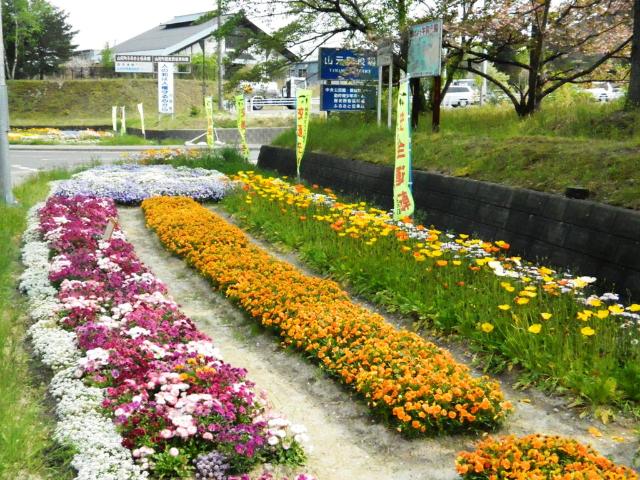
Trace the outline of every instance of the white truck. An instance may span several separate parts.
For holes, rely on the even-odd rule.
[[[295,109],[297,89],[304,89],[308,86],[306,79],[301,77],[288,77],[280,90],[276,82],[247,82],[241,85],[243,92],[248,96],[250,105],[253,110],[260,110],[266,106],[283,106],[289,109]]]
[[[475,88],[465,84],[450,85],[442,101],[442,107],[465,107],[477,103],[479,99]]]
[[[591,94],[596,101],[602,102],[606,102],[614,100],[623,96],[624,94],[621,88],[609,82],[594,82],[593,87],[584,91]]]

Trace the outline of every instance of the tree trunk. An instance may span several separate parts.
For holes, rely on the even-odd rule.
[[[532,114],[538,109],[541,96],[543,60],[545,47],[545,39],[547,22],[550,5],[550,0],[545,0],[544,8],[541,18],[536,14],[531,27],[531,44],[529,54],[529,68],[528,87],[525,114]]]
[[[626,109],[640,109],[640,0],[634,0],[634,18],[632,42],[631,55],[631,69],[630,80],[626,104]]]
[[[421,113],[426,111],[426,102],[424,90],[421,83],[419,78],[412,78],[410,81],[410,85],[412,92],[412,117],[411,117],[413,129],[417,128],[419,123],[419,117]]]

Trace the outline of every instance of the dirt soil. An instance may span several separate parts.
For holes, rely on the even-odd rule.
[[[290,353],[280,348],[278,337],[260,327],[221,295],[213,292],[207,280],[163,248],[156,236],[146,228],[142,211],[138,208],[119,208],[120,224],[139,257],[168,287],[170,294],[182,307],[182,311],[196,322],[199,328],[211,336],[227,362],[247,369],[249,379],[266,392],[275,409],[291,420],[307,426],[312,446],[306,471],[321,480],[449,480],[459,478],[455,472],[455,456],[458,451],[470,448],[477,437],[472,435],[446,436],[408,440],[372,418],[366,406],[357,397],[300,355]],[[603,454],[618,462],[630,465],[637,446],[637,439],[630,427],[616,423],[605,426],[599,423],[579,419],[573,411],[563,408],[561,400],[549,397],[537,391],[517,392],[510,388],[509,382],[502,381],[503,391],[516,408],[498,434],[517,434],[542,433],[570,436],[592,445]],[[273,254],[302,268],[295,256],[278,252],[263,242],[255,241]],[[603,432],[600,438],[593,437],[587,430],[591,425]],[[457,360],[465,361],[464,354],[454,351]],[[392,323],[399,324],[398,319],[387,317]]]

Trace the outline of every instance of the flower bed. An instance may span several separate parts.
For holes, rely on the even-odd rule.
[[[143,478],[149,473],[162,478],[188,477],[195,473],[202,478],[215,478],[213,471],[221,475],[242,474],[265,462],[299,465],[306,459],[301,445],[305,438],[304,430],[271,412],[263,395],[257,395],[243,370],[225,363],[209,338],[198,330],[167,295],[166,288],[139,260],[118,228],[107,242],[100,239],[108,218],[116,218],[117,212],[112,199],[76,196],[72,197],[51,197],[39,212],[40,224],[32,214],[23,257],[27,268],[20,285],[30,296],[31,314],[37,322],[30,330],[35,350],[55,373],[51,386],[60,420],[56,436],[62,443],[70,443],[78,452],[72,463],[82,479]],[[41,233],[45,242],[38,241]]]
[[[412,434],[492,428],[503,419],[510,406],[503,398],[499,385],[486,377],[474,378],[467,367],[456,362],[449,353],[411,332],[396,329],[379,316],[350,301],[347,295],[334,282],[306,276],[287,263],[273,259],[266,252],[251,244],[243,232],[190,199],[159,197],[142,202],[149,227],[155,230],[164,245],[193,265],[227,296],[235,301],[264,325],[275,329],[284,338],[284,343],[302,351],[320,363],[323,368],[365,397],[371,409],[388,420],[400,431]]]
[[[464,234],[456,235],[406,222],[394,222],[390,214],[361,203],[341,203],[331,191],[305,187],[247,172],[236,177],[245,185],[236,196],[227,197],[224,205],[246,224],[299,250],[306,260],[322,271],[348,283],[356,291],[392,310],[412,315],[422,325],[460,334],[472,340],[473,347],[488,352],[496,368],[517,364],[527,368],[525,382],[550,379],[549,385],[576,390],[595,405],[626,400],[640,401],[640,305],[622,305],[617,294],[591,295],[587,286],[596,279],[589,277],[576,277],[508,255],[509,245],[504,242],[484,242]]]
[[[100,139],[113,137],[114,133],[107,131],[97,131],[92,129],[78,130],[63,130],[52,128],[34,128],[30,129],[15,129],[8,133],[8,138],[11,143],[24,143],[28,144],[33,142],[64,144],[89,144],[98,143]]]
[[[144,166],[130,164],[98,167],[78,173],[69,180],[59,182],[53,191],[53,195],[64,196],[86,195],[112,198],[119,203],[128,204],[137,204],[149,197],[161,195],[179,195],[188,196],[203,201],[207,200],[216,201],[220,200],[228,189],[228,180],[226,176],[216,171],[181,167],[176,168],[167,165]]]
[[[456,461],[456,468],[461,477],[466,480],[518,479],[537,480],[585,480],[590,479],[631,480],[638,479],[638,475],[627,467],[619,466],[596,452],[593,448],[581,444],[575,440],[554,436],[530,435],[520,438],[509,436],[498,439],[488,438],[480,442],[474,452],[461,452]]]

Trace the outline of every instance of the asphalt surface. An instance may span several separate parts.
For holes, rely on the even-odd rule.
[[[11,175],[12,184],[16,185],[22,182],[29,176],[42,170],[64,167],[70,167],[84,165],[96,162],[107,164],[123,160],[127,156],[149,147],[140,148],[98,147],[73,147],[51,146],[11,146],[10,153]],[[255,164],[259,151],[259,145],[251,146],[251,159]]]

